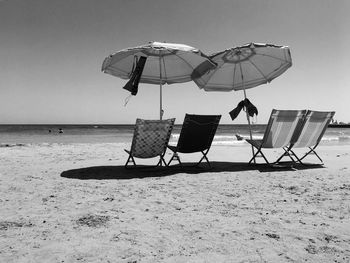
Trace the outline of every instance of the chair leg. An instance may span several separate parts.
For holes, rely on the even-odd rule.
[[[257,157],[259,153],[260,153],[263,158],[267,164],[271,164],[269,162],[263,153],[262,154],[261,148],[257,148],[257,151],[250,160],[249,163],[250,165],[252,161],[256,159],[254,158]]]
[[[159,156],[160,158],[156,166],[162,166],[164,164],[167,168],[168,164],[165,162],[164,158],[164,154]]]
[[[323,165],[323,161],[320,157],[316,152],[315,149],[318,145],[317,143],[313,148],[309,147],[310,150],[302,157],[299,159],[302,160],[308,155],[311,153],[314,153],[316,156],[321,162]]]
[[[126,169],[127,168],[129,163],[132,162],[135,167],[136,165],[136,163],[132,155],[129,154],[129,156],[125,165]]]
[[[250,165],[251,163],[260,152],[260,150],[258,150],[253,156],[250,160],[249,163]]]
[[[171,162],[172,162],[175,157],[174,158],[175,153],[174,153],[168,163],[168,167],[169,166]]]
[[[292,153],[291,148],[293,147],[284,147],[282,148],[285,152],[273,163],[278,164],[280,162],[283,157],[288,156],[292,161],[292,162],[296,163],[296,161],[295,161],[290,153],[291,151]]]
[[[297,162],[301,163],[299,164],[304,164],[301,160],[295,153],[294,151],[290,149],[289,151],[293,157],[294,156],[297,160]]]
[[[323,165],[323,161],[320,157],[316,152],[316,151],[313,150],[313,151],[316,156],[317,158],[318,156],[318,158]]]
[[[180,158],[176,152],[174,152],[173,156],[172,156],[167,165],[168,167],[172,161],[176,159],[179,163],[182,168],[182,162],[181,164]]]
[[[209,151],[209,150],[208,148],[206,152],[202,151],[201,152],[203,155],[201,159],[200,160],[196,165],[197,166],[205,159],[210,169],[211,167],[211,165],[208,158],[207,159],[207,154]]]

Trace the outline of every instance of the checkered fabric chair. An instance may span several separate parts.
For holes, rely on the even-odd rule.
[[[336,112],[329,112],[313,111],[309,110],[304,118],[303,123],[300,127],[297,135],[292,141],[291,146],[287,149],[289,153],[297,159],[299,163],[302,163],[302,160],[307,156],[312,153],[320,160],[323,165],[323,162],[319,155],[316,153],[315,149],[319,144],[327,128],[335,113]],[[292,149],[297,148],[305,148],[309,148],[309,151],[299,158]]]
[[[159,161],[156,166],[161,166],[163,162],[166,166],[167,165],[164,159],[164,156],[169,139],[175,122],[175,118],[171,119],[165,120],[149,120],[137,119],[136,121],[133,138],[130,150],[125,150],[129,155],[125,167],[127,167],[131,161],[136,166],[135,158],[153,158],[159,156]]]
[[[173,151],[173,155],[168,163],[168,166],[175,158],[182,166],[178,153],[190,153],[201,152],[203,156],[197,164],[198,166],[205,159],[210,168],[210,163],[207,157],[210,148],[215,134],[221,118],[221,115],[202,115],[186,114],[180,134],[179,139],[176,146],[168,145],[168,148]]]
[[[288,148],[291,144],[292,138],[295,138],[297,132],[298,133],[303,121],[304,117],[306,113],[306,110],[279,110],[273,109],[262,140],[254,140],[246,139],[247,142],[257,149],[257,151],[254,155],[249,162],[250,163],[260,154],[264,159],[267,164],[269,164],[269,162],[263,153],[261,149],[268,148],[282,148],[285,152],[273,163],[279,163],[283,157],[288,156],[293,162],[294,160],[289,153]]]

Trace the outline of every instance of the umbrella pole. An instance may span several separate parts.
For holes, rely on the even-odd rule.
[[[244,87],[244,78],[242,68],[242,66],[240,62],[239,64],[241,75],[241,76],[243,87],[244,95],[245,99],[247,98],[246,93],[246,91]],[[247,108],[246,109],[246,115],[248,123],[249,129],[250,137],[251,141],[253,139],[252,136],[251,125],[249,115]],[[254,149],[253,145],[251,145],[252,153],[252,155],[254,159],[254,165],[256,162],[254,155],[255,153],[254,154]]]
[[[162,75],[161,60],[161,56],[159,57],[159,61],[160,77],[160,84],[159,82],[160,86],[160,120],[162,120],[163,113],[162,104]]]
[[[162,120],[163,113],[162,104],[162,85],[160,82],[160,120]]]
[[[246,115],[248,123],[249,129],[250,138],[251,140],[253,139],[252,136],[251,125],[249,115],[247,109],[246,110]],[[254,160],[254,165],[256,162],[255,157],[254,157],[255,151],[254,153],[254,148],[251,144],[252,154],[254,158],[253,160]],[[245,99],[247,98],[246,94],[246,90],[244,88],[244,95]]]

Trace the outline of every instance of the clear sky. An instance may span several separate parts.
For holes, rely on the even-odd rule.
[[[266,123],[272,108],[293,109],[335,110],[337,121],[350,122],[350,30],[350,0],[154,0],[0,0],[0,124],[31,123],[101,123],[105,124],[134,123],[136,118],[158,119],[159,115],[159,86],[140,83],[139,93],[124,107],[124,100],[129,94],[123,87],[126,81],[101,72],[101,66],[105,56],[125,48],[145,44],[151,41],[162,41],[187,44],[198,48],[208,54],[250,42],[270,43],[290,46],[293,66],[271,83],[247,90],[248,97],[259,109],[257,123]],[[242,91],[223,93],[203,92],[192,82],[181,84],[165,85],[163,90],[164,118],[177,117],[176,123],[182,123],[185,113],[204,114],[222,114],[222,123],[246,123],[244,115],[232,122],[228,114],[244,96]]]

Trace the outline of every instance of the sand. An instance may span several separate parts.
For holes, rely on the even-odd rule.
[[[350,145],[328,146],[319,146],[318,151],[325,162],[324,166],[316,165],[272,168],[265,165],[250,166],[246,164],[251,153],[248,145],[234,146],[213,146],[209,154],[213,168],[184,168],[158,169],[148,168],[125,170],[123,166],[127,158],[123,149],[129,145],[121,144],[76,144],[64,145],[54,144],[10,147],[0,147],[0,262],[308,262],[350,262]],[[182,155],[184,161],[190,162],[199,159],[199,154]],[[270,150],[268,156],[274,158],[280,151]],[[312,155],[308,161],[318,163],[317,159]],[[151,164],[157,160],[151,160],[142,163]]]

